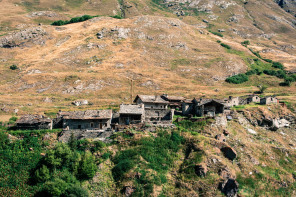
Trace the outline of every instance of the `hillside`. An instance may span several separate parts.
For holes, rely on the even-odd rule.
[[[0,88],[1,96],[0,100],[3,118],[17,110],[20,114],[38,112],[54,112],[62,108],[73,108],[70,103],[77,99],[87,99],[93,104],[85,108],[102,107],[130,102],[130,79],[134,80],[134,94],[160,94],[165,93],[185,96],[189,98],[202,96],[215,97],[250,94],[257,90],[256,85],[269,85],[266,94],[276,94],[288,102],[295,102],[295,83],[289,87],[278,86],[283,80],[269,75],[251,76],[248,82],[238,85],[224,83],[227,77],[247,71],[255,67],[270,68],[267,62],[258,64],[253,60],[257,58],[248,48],[259,52],[262,57],[283,63],[288,71],[295,72],[296,68],[295,30],[294,3],[286,3],[281,7],[279,2],[267,1],[198,1],[194,0],[182,1],[150,1],[146,0],[136,1],[84,1],[80,0],[38,1],[15,1],[2,0],[1,5],[0,69],[1,77]],[[65,20],[86,14],[101,16],[87,21],[61,26],[51,26],[52,21]],[[246,48],[240,42],[250,40],[250,44]],[[217,42],[222,42],[232,48],[227,49]],[[125,19],[116,19],[108,17],[116,15]],[[16,65],[18,69],[10,70],[11,65]],[[219,37],[218,30],[223,36]]]

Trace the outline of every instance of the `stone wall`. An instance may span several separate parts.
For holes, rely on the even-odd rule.
[[[72,130],[75,129],[80,129],[97,130],[104,130],[108,128],[110,128],[111,120],[112,119],[108,119],[96,120],[97,119],[91,120],[80,120],[64,119],[63,122],[63,128],[66,129]]]

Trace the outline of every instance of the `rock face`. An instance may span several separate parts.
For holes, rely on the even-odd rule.
[[[207,168],[206,164],[198,164],[200,165],[196,165],[195,168],[195,173],[200,177],[205,177],[207,172]]]
[[[220,184],[220,190],[228,197],[236,197],[237,195],[239,185],[235,179],[231,179],[231,178],[226,180]]]
[[[46,39],[45,38],[46,34],[47,36],[48,34],[45,30],[40,27],[36,27],[32,28],[29,28],[16,33],[5,36],[0,39],[0,47],[3,48],[9,48],[25,46],[25,44],[29,42],[34,44],[38,44],[42,45],[45,44]]]
[[[292,14],[292,15],[296,16],[296,1],[294,0],[275,0],[276,3],[287,12]]]

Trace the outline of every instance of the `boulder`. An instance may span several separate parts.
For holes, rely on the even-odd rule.
[[[235,150],[232,148],[228,146],[226,146],[220,149],[223,153],[225,157],[232,161],[236,158],[237,154]]]
[[[200,165],[196,165],[195,168],[195,172],[197,175],[197,176],[201,177],[205,177],[207,172],[207,168],[206,164],[198,164]]]
[[[88,100],[75,100],[77,101],[73,101],[72,104],[78,106],[84,105],[88,105],[88,103],[89,105]]]
[[[221,183],[220,184],[219,188],[222,192],[223,193],[228,197],[237,197],[237,196],[239,185],[235,179],[229,178],[231,179],[228,179]]]
[[[134,191],[134,187],[133,189],[131,186],[127,186],[123,189],[124,195],[128,197],[131,196]]]
[[[223,131],[224,136],[228,136],[230,134],[229,131],[228,132],[225,128]]]

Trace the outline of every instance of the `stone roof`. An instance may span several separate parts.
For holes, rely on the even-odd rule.
[[[51,121],[52,120],[42,115],[34,114],[35,115],[28,114],[23,116],[15,122],[18,124],[31,124],[46,123],[50,123]]]
[[[120,104],[120,108],[119,113],[122,114],[137,114],[141,115],[144,114],[144,105],[126,105],[122,104],[121,106]]]
[[[163,95],[164,98],[168,100],[177,101],[181,100],[180,101],[186,100],[185,99],[185,97],[179,96],[173,96],[167,95]]]
[[[168,104],[169,102],[164,100],[161,96],[155,95],[137,95],[134,101],[135,103],[139,98],[145,103],[159,103]]]
[[[62,119],[77,119],[81,120],[94,119],[111,119],[112,117],[112,110],[110,109],[106,110],[93,110],[79,111],[65,112],[61,112],[58,114],[64,118]]]
[[[213,101],[222,105],[225,105],[224,101],[223,101],[216,99],[202,99],[198,102],[198,106],[204,105],[208,103],[213,102]]]

